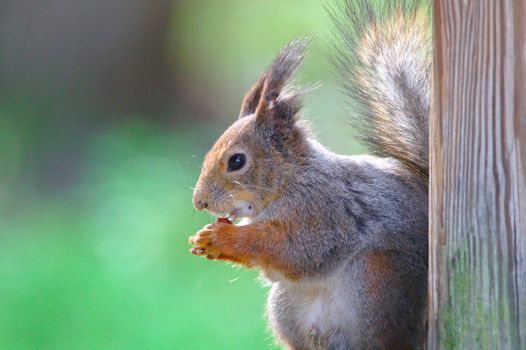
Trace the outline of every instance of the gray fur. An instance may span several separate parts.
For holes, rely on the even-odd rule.
[[[264,272],[273,282],[268,304],[269,320],[278,338],[292,349],[375,349],[418,348],[423,346],[425,331],[427,276],[427,240],[428,218],[427,201],[429,92],[430,88],[430,44],[423,32],[429,29],[427,21],[419,28],[406,28],[411,22],[397,35],[382,27],[389,14],[401,13],[400,25],[420,10],[429,14],[428,4],[422,1],[387,2],[382,9],[362,0],[348,0],[345,6],[345,19],[338,22],[346,45],[339,55],[339,69],[345,73],[347,90],[362,112],[353,115],[354,124],[360,127],[362,137],[378,155],[398,158],[377,158],[370,156],[346,157],[330,153],[314,141],[310,141],[309,151],[296,166],[290,166],[286,193],[266,210],[266,215],[286,221],[291,215],[306,219],[300,230],[289,234],[289,242],[276,257],[294,254],[293,260],[304,277],[299,281],[290,281],[274,271]],[[365,274],[363,257],[369,252],[381,252],[393,257],[392,275],[381,282],[386,291],[374,304],[365,291],[370,277]],[[368,43],[364,48],[363,36],[375,36]],[[323,221],[308,217],[324,217]],[[293,173],[302,173],[299,180]]]
[[[426,292],[427,242],[427,188],[421,177],[411,174],[399,161],[368,156],[345,157],[329,153],[313,141],[308,160],[289,169],[303,174],[300,180],[293,176],[285,176],[289,181],[284,185],[287,190],[280,200],[272,203],[257,220],[271,218],[286,222],[291,219],[290,207],[294,207],[294,217],[307,218],[299,230],[289,233],[289,244],[278,249],[275,259],[285,256],[287,260],[294,261],[302,277],[300,281],[291,281],[276,271],[263,271],[267,278],[273,282],[268,304],[269,319],[279,339],[294,349],[337,349],[396,348],[396,344],[408,344],[414,349],[422,341],[424,334],[424,316]],[[386,288],[382,304],[371,304],[370,298],[363,291],[368,276],[364,276],[361,257],[372,250],[396,255],[397,266],[393,266],[394,275],[384,283]],[[318,330],[316,338],[309,336],[312,327]],[[310,311],[311,306],[320,309],[318,318],[316,310]],[[321,221],[308,217],[323,217]]]

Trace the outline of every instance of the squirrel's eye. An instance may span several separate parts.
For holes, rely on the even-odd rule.
[[[228,162],[228,172],[236,171],[239,170],[245,165],[246,161],[246,156],[243,154],[238,153],[231,156]]]

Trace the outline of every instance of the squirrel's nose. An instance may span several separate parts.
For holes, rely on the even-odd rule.
[[[199,195],[197,189],[195,193],[194,192],[193,201],[194,207],[198,210],[202,210],[207,209],[209,205],[208,202]]]
[[[208,202],[207,202],[203,200],[196,200],[194,203],[195,208],[198,210],[203,210],[208,208]]]
[[[208,200],[209,199],[208,194],[209,193],[206,189],[199,180],[194,190],[193,197],[193,201],[194,207],[198,210],[202,211],[200,210],[208,209],[209,205]]]

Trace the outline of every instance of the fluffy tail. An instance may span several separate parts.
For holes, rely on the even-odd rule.
[[[382,0],[383,5],[378,5],[379,1],[359,0],[344,0],[342,6],[332,13],[337,27],[342,37],[336,53],[338,71],[342,72],[346,91],[355,104],[352,120],[357,126],[364,141],[379,155],[397,158],[427,180],[428,176],[428,131],[430,107],[431,69],[431,48],[430,1],[418,0]]]

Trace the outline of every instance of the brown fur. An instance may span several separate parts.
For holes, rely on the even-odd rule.
[[[275,259],[279,256],[286,256],[286,252],[279,252],[280,247],[287,247],[284,241],[288,238],[281,232],[286,232],[291,230],[291,228],[286,228],[277,222],[268,222],[252,225],[238,226],[222,223],[216,223],[208,225],[197,235],[189,238],[191,243],[205,250],[199,252],[199,248],[193,248],[193,254],[198,255],[204,255],[210,259],[217,259],[218,256],[223,255],[223,260],[235,259],[235,262],[246,267],[258,266],[264,269],[270,268],[280,272],[288,278],[293,280],[297,279],[301,276],[303,271],[299,271],[288,259]]]
[[[370,298],[373,302],[383,296],[384,292],[382,284],[382,281],[387,280],[392,273],[390,266],[390,262],[389,258],[384,252],[380,251],[378,252],[371,252],[365,255],[365,271],[367,291],[366,291]]]

